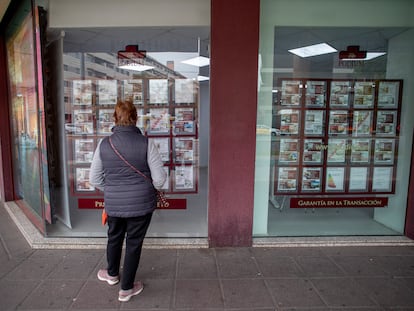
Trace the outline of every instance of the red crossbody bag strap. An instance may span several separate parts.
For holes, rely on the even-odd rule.
[[[111,137],[109,137],[109,142],[111,147],[120,159],[124,161],[129,167],[142,176],[152,183],[152,180],[140,171],[126,160],[119,152],[115,147],[112,142]]]

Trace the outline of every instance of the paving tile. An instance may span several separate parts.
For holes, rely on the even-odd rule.
[[[314,287],[312,283],[306,279],[296,278],[279,278],[277,279],[270,279],[266,280],[267,285],[271,292],[278,307],[284,308],[287,307],[326,307],[326,306],[319,296]]]
[[[19,258],[19,259],[0,258],[0,280],[13,270],[25,260]]]
[[[119,286],[109,286],[106,282],[102,282],[98,280],[87,280],[83,287],[75,298],[71,306],[71,310],[88,309],[104,310],[111,309],[119,309],[121,303],[118,300],[118,296]]]
[[[382,269],[391,275],[396,276],[414,276],[414,256],[382,256],[380,257],[376,256],[371,257],[380,265]]]
[[[256,279],[239,279],[237,280],[222,280],[222,283],[224,295],[224,302],[226,308],[245,308],[249,310],[256,308],[270,308],[274,306],[272,298],[265,284],[264,280]]]
[[[387,274],[378,262],[371,257],[361,256],[341,256],[339,257],[331,257],[331,259],[345,271],[347,275],[358,276],[362,276],[373,275],[382,276],[380,275],[386,276]]]
[[[382,306],[391,307],[409,307],[414,308],[414,290],[410,289],[407,285],[402,279],[390,277],[371,277],[369,278],[357,278],[356,281],[363,289],[366,292],[376,301]]]
[[[29,309],[48,310],[65,309],[69,307],[73,302],[76,296],[80,289],[83,285],[84,281],[80,280],[46,280],[41,283],[24,301],[18,308],[24,310]]]
[[[274,256],[274,252],[266,252],[268,253],[257,254],[255,258],[258,264],[260,272],[262,273],[263,277],[290,277],[303,276],[303,272],[298,265],[293,259],[292,257],[282,257]]]
[[[138,275],[144,279],[148,278],[153,279],[161,278],[162,279],[170,279],[175,278],[176,274],[177,254],[176,250],[163,249],[157,250],[144,250],[142,253],[139,267],[138,271]]]
[[[173,299],[174,281],[170,279],[169,280],[153,279],[143,280],[144,284],[144,289],[142,293],[137,296],[133,297],[128,303],[121,303],[121,310],[126,310],[130,309],[135,310],[155,310],[164,309],[168,310],[172,305]]]
[[[0,310],[16,310],[18,305],[35,289],[39,282],[35,280],[27,280],[23,279],[13,280],[6,280],[2,279],[4,280],[0,280],[0,302],[1,300]]]
[[[221,292],[220,285],[218,280],[176,280],[175,309],[186,308],[192,308],[196,310],[200,310],[208,308],[223,308],[223,298]]]
[[[217,269],[216,262],[213,249],[189,249],[187,250],[179,250],[178,255],[178,264],[177,279],[208,279],[217,278]]]
[[[298,257],[294,258],[304,272],[306,276],[342,276],[345,274],[343,270],[338,267],[333,261],[328,258],[324,257]]]
[[[216,249],[216,255],[219,273],[221,278],[248,278],[261,277],[261,273],[259,271],[254,258],[249,248],[224,248],[222,249]]]
[[[276,310],[291,311],[330,311],[333,309],[327,308],[329,307],[321,308],[317,308],[309,307],[311,308],[303,307],[289,307],[285,308],[280,308]],[[337,310],[336,308],[335,311]],[[376,311],[378,311],[377,309]]]
[[[279,257],[277,256],[285,257],[295,257],[299,256],[304,257],[309,256],[314,257],[318,256],[322,256],[322,257],[326,256],[323,251],[323,248],[317,247],[261,247],[253,247],[251,251],[255,255],[261,256],[265,253],[271,253],[271,257]]]
[[[414,277],[402,277],[401,279],[407,287],[414,291]]]
[[[54,270],[61,260],[60,258],[51,257],[46,260],[42,258],[32,259],[28,259],[23,261],[13,270],[4,277],[7,279],[20,280],[24,280],[33,279],[38,281],[45,278]]]
[[[296,307],[292,308],[282,308],[279,310],[288,311],[380,311],[384,309],[377,307],[358,307],[334,308],[324,307],[326,308],[315,308],[311,307],[307,308],[299,308]]]
[[[26,257],[33,260],[38,259],[46,260],[52,258],[57,259],[59,258],[63,260],[70,252],[72,250],[64,249],[39,249],[41,250],[37,250],[33,251],[31,255]]]
[[[337,278],[315,278],[311,280],[322,299],[329,307],[372,307],[376,306],[375,302],[371,299],[353,279],[345,277],[343,278],[335,277]]]
[[[368,246],[356,246],[338,247],[334,246],[330,247],[322,247],[320,248],[323,253],[329,256],[379,256],[400,255],[402,256],[409,255],[413,256],[414,252],[414,246],[372,246],[366,245]]]
[[[95,250],[73,250],[63,257],[63,259],[51,273],[47,278],[54,279],[81,279],[86,280],[94,270],[102,257],[101,251]]]

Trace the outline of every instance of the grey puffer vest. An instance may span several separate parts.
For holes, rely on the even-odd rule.
[[[156,206],[156,191],[151,182],[136,172],[125,163],[113,150],[109,142],[109,137],[105,137],[100,146],[100,154],[104,170],[105,182],[104,194],[105,208],[109,216],[118,217],[135,217],[144,215],[153,212]],[[134,126],[115,126],[111,137],[111,141],[120,154],[131,164],[151,179],[151,173],[147,161],[148,139],[143,136],[138,128]]]

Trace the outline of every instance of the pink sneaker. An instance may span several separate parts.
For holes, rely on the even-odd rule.
[[[122,302],[126,302],[130,300],[131,297],[139,294],[142,292],[144,288],[143,283],[139,282],[135,282],[137,283],[134,283],[134,287],[132,289],[126,290],[122,290],[122,288],[119,292],[119,295],[118,300]]]
[[[111,276],[109,275],[107,270],[105,269],[100,269],[97,274],[98,279],[102,281],[106,281],[109,285],[114,285],[118,283],[119,281],[119,276]]]

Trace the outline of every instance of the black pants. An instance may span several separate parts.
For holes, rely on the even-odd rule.
[[[152,217],[152,213],[143,216],[127,218],[112,217],[108,216],[108,236],[107,251],[108,273],[109,275],[114,276],[119,275],[120,269],[120,264],[124,239],[126,233],[126,245],[123,270],[121,281],[121,289],[125,290],[132,289],[134,282],[140,259],[143,242]]]

